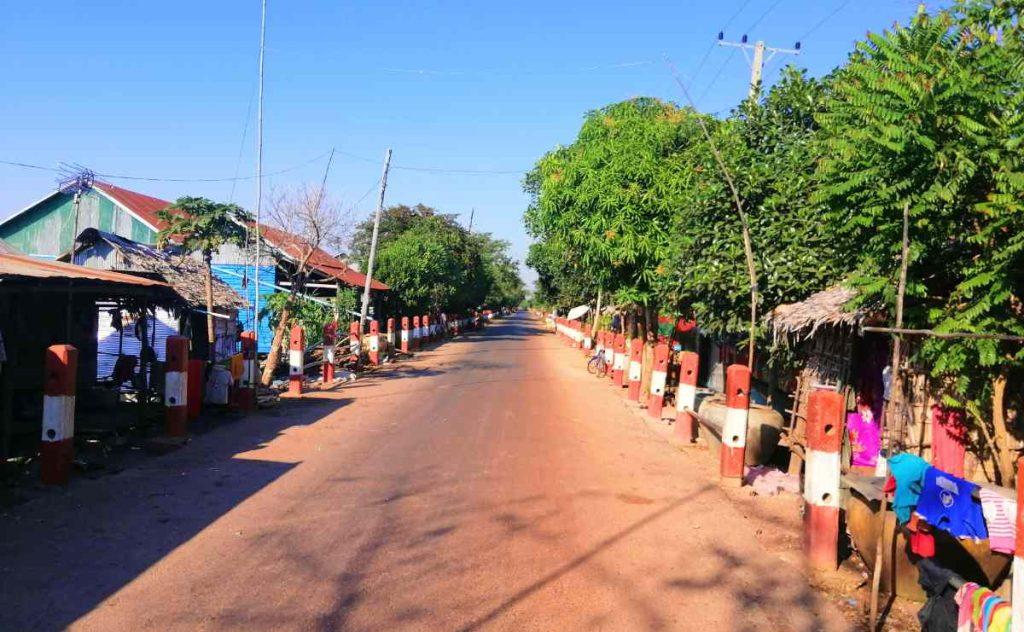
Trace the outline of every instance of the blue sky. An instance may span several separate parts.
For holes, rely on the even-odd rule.
[[[395,148],[387,202],[422,203],[465,216],[475,207],[475,228],[508,239],[521,260],[529,243],[520,220],[527,203],[518,174],[554,145],[572,142],[586,111],[640,94],[683,101],[663,60],[672,58],[704,111],[726,112],[746,94],[749,69],[741,55],[711,46],[718,31],[735,15],[725,34],[787,47],[803,37],[803,55],[774,61],[766,70],[766,82],[776,77],[781,63],[793,62],[821,75],[844,61],[856,39],[910,17],[918,3],[908,0],[680,0],[672,2],[349,2],[338,0],[269,0],[265,113],[265,172],[291,171],[266,179],[266,187],[320,181],[329,149],[338,151],[329,179],[330,192],[364,218],[372,209],[376,194],[365,195],[378,179],[385,147]],[[221,0],[161,2],[53,0],[9,3],[0,26],[0,159],[56,167],[60,162],[79,163],[101,173],[159,178],[227,178],[254,170],[253,127],[260,0]],[[252,205],[256,183],[150,182],[108,178],[116,184],[170,200],[190,193]],[[6,217],[54,188],[56,173],[0,165],[0,217]],[[410,170],[403,167],[513,172],[479,175]]]

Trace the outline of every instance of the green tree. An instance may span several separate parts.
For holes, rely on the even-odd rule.
[[[237,205],[215,202],[206,198],[185,196],[179,198],[169,207],[158,212],[158,218],[167,225],[157,234],[157,242],[162,247],[171,241],[179,242],[185,251],[201,253],[206,271],[205,285],[209,355],[208,361],[212,362],[215,343],[215,334],[213,322],[212,254],[227,244],[243,245],[246,237],[245,222],[251,221],[249,215]]]
[[[455,223],[455,215],[445,215],[436,209],[422,204],[417,204],[413,206],[398,204],[382,209],[378,238],[378,243],[382,244],[395,238],[423,219],[435,216],[443,216]],[[357,225],[352,238],[350,248],[350,258],[361,266],[361,269],[366,270],[372,236],[374,220],[373,215]]]
[[[448,217],[437,215],[430,215],[419,219],[403,232],[380,242],[376,267],[379,278],[389,285],[396,296],[399,309],[404,312],[418,313],[445,310],[460,311],[477,306],[472,302],[471,290],[481,264],[479,253],[472,250],[468,232]]]
[[[910,206],[910,253],[905,315],[907,326],[941,331],[1024,335],[1024,311],[1021,300],[1024,264],[1024,175],[1020,150],[1024,132],[1024,79],[1018,2],[964,1],[934,16],[921,13],[909,24],[875,35],[858,44],[847,65],[839,72],[828,108],[818,116],[826,145],[819,171],[819,200],[829,208],[828,221],[840,230],[840,250],[856,258],[851,282],[861,291],[861,302],[893,308],[900,257],[903,206]],[[1014,457],[1008,428],[1007,387],[1024,357],[1021,345],[982,340],[925,338],[918,356],[931,367],[935,383],[945,386],[947,402],[964,406],[978,423],[996,462],[996,480],[1012,481]]]
[[[813,173],[818,156],[816,115],[828,100],[827,82],[807,78],[802,71],[787,67],[779,81],[759,100],[747,100],[729,117],[722,121],[705,118],[710,134],[739,191],[747,215],[759,287],[757,311],[762,314],[780,304],[801,299],[842,276],[844,262],[832,256],[830,225],[821,221],[822,206],[813,202]],[[668,273],[662,276],[663,301],[696,318],[704,332],[726,336],[748,336],[750,312],[750,282],[743,248],[740,217],[721,171],[704,138],[695,138],[684,150],[669,159],[676,165],[668,188],[677,205],[671,236],[672,251]]]
[[[691,140],[692,132],[686,124],[689,112],[653,98],[638,98],[610,105],[588,114],[574,144],[548,152],[527,176],[523,186],[532,199],[525,216],[526,229],[538,241],[556,243],[562,257],[573,262],[577,272],[612,294],[615,302],[653,308],[656,301],[655,285],[667,255],[669,227],[677,207],[671,191],[671,173],[677,166],[669,159]]]

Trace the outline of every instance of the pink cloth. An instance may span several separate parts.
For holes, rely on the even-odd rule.
[[[958,617],[957,632],[973,632],[971,617],[973,612],[972,595],[979,588],[978,584],[971,582],[965,582],[956,593],[954,599],[959,606]]]
[[[1015,552],[1017,502],[981,486],[979,495],[988,532],[990,549],[994,551],[1011,555]]]
[[[847,414],[847,428],[852,448],[852,466],[858,466],[875,467],[880,449],[880,430],[870,411],[855,411]]]
[[[938,405],[932,405],[932,466],[958,477],[964,477],[964,461],[967,439],[967,428],[961,411],[947,409]]]

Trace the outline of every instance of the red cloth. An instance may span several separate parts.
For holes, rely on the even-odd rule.
[[[967,428],[961,411],[948,409],[939,405],[932,405],[932,466],[958,477],[964,477],[964,462],[967,440]]]
[[[896,486],[895,478],[891,474],[887,479],[883,489],[883,492],[887,494],[891,494],[895,492]]]
[[[930,533],[926,533],[922,531],[918,531],[911,534],[910,539],[910,547],[912,552],[916,555],[923,558],[930,558],[935,556],[935,541],[934,536]]]

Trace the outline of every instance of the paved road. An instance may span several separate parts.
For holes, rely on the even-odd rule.
[[[398,630],[796,630],[847,629],[844,617],[812,590],[798,570],[764,551],[738,507],[717,486],[709,470],[652,435],[609,386],[580,371],[579,356],[530,321],[517,319],[435,348],[383,375],[282,407],[273,415],[232,423],[197,438],[188,448],[108,477],[83,482],[15,509],[0,525],[0,629],[165,630]]]

